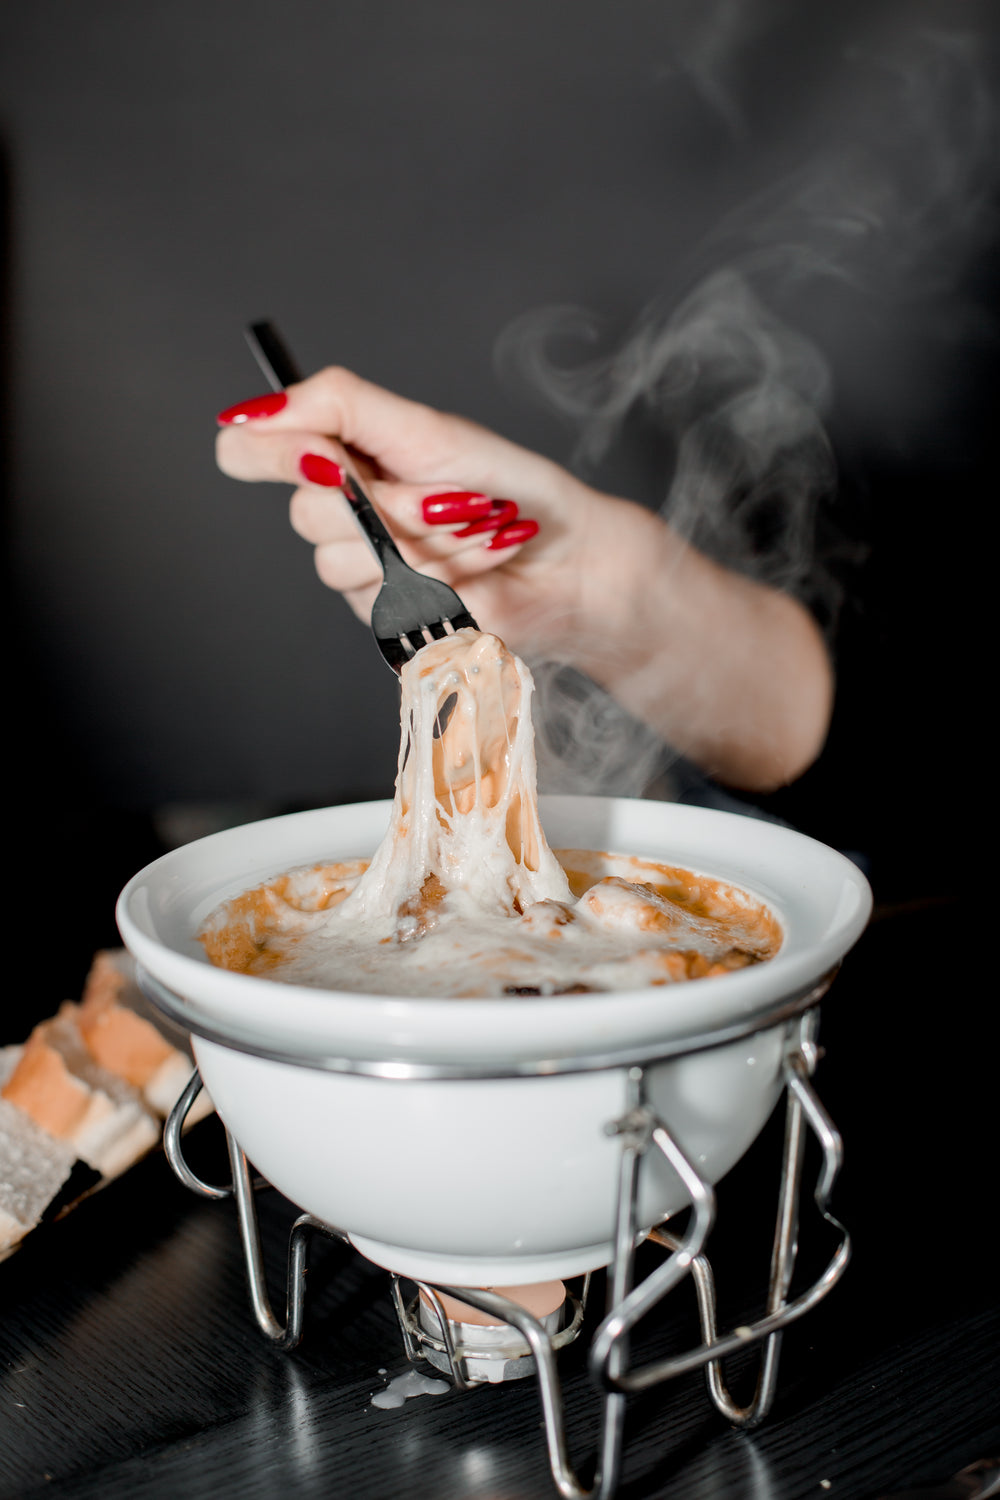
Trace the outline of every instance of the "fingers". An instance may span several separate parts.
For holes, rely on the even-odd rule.
[[[367,490],[392,527],[407,537],[427,536],[432,528],[450,527],[457,540],[480,535],[489,538],[520,518],[516,501],[494,499],[478,491],[380,481],[371,477],[371,468],[337,441],[299,430],[276,428],[259,416],[231,422],[218,435],[219,466],[231,477],[243,480],[268,480],[316,486],[320,494],[297,493],[292,502],[292,522],[299,534],[316,544],[344,535],[342,506],[328,506],[322,499],[322,491],[341,487],[345,466],[360,472]],[[271,400],[263,398],[235,409],[257,411]],[[536,522],[526,532],[523,518],[518,540],[524,541],[539,529]]]
[[[216,454],[218,465],[229,477],[246,481],[269,481],[299,484],[304,480],[329,486],[339,485],[348,456],[342,445],[333,439],[307,430],[279,429],[265,425],[265,419],[255,419],[246,426],[236,425],[222,428],[217,437]]]
[[[361,535],[317,545],[313,556],[319,579],[329,587],[345,595],[363,618],[382,583],[382,571],[370,548]],[[527,538],[513,538],[499,550],[492,550],[489,543],[469,549],[453,548],[450,553],[443,549],[435,554],[426,556],[428,549],[410,546],[401,549],[409,562],[421,572],[456,587],[463,580],[477,578],[494,570],[500,563],[513,557]]]
[[[499,551],[535,536],[540,528],[535,520],[521,516],[516,503],[466,491],[442,491],[381,481],[367,481],[367,492],[412,566],[449,558],[481,546]],[[290,511],[292,524],[297,533],[315,546],[329,546],[355,540],[359,534],[357,522],[332,479],[337,466],[331,464],[329,483],[323,480],[299,487],[292,496]]]
[[[217,419],[221,427],[220,458],[227,473],[237,469],[235,477],[287,477],[287,473],[245,474],[245,467],[258,462],[239,457],[249,435],[318,432],[370,457],[390,473],[416,479],[447,470],[463,447],[464,422],[380,388],[347,370],[332,366],[288,388],[286,392],[252,398],[222,411]],[[277,445],[270,454],[283,451]]]
[[[372,500],[390,528],[405,560],[414,568],[453,583],[458,577],[477,576],[511,559],[522,546],[539,532],[538,522],[519,516],[516,504],[462,491],[426,493],[414,487],[375,481],[368,484]],[[315,547],[315,566],[323,583],[345,594],[362,615],[382,582],[381,568],[341,493],[309,484],[296,490],[291,500],[291,521],[296,532]]]
[[[289,388],[285,392],[251,398],[219,413],[218,461],[225,472],[237,478],[297,481],[297,460],[308,450],[336,459],[346,451],[369,461],[368,472],[382,477],[451,488],[466,488],[531,504],[538,514],[563,506],[568,475],[558,465],[460,417],[438,411],[385,390],[342,368],[330,367]]]

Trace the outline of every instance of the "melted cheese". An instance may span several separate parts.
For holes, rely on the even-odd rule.
[[[770,957],[780,944],[780,926],[764,905],[727,883],[624,855],[550,849],[539,821],[530,705],[533,683],[527,668],[494,636],[467,629],[422,648],[402,671],[402,733],[395,795],[388,832],[372,858],[291,871],[225,904],[212,914],[199,936],[211,961],[228,968],[321,988],[390,995],[464,997],[633,989],[713,975]]]

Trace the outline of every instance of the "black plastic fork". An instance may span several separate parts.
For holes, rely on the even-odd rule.
[[[479,628],[459,596],[446,584],[421,574],[407,564],[355,474],[346,469],[341,488],[382,569],[383,585],[372,607],[371,624],[376,643],[384,659],[396,673],[422,646],[465,627]],[[250,323],[244,334],[258,364],[273,390],[280,391],[304,377],[271,321]]]

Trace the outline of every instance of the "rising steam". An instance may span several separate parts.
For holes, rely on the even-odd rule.
[[[948,338],[964,332],[971,312],[960,303],[955,289],[967,263],[996,229],[992,207],[999,120],[977,37],[905,26],[900,34],[853,47],[842,59],[842,91],[825,126],[827,141],[791,172],[729,213],[684,265],[671,268],[668,288],[640,315],[628,336],[610,352],[591,353],[603,339],[599,319],[579,308],[545,308],[526,314],[505,331],[496,350],[500,370],[572,422],[576,433],[574,466],[586,479],[613,448],[631,418],[655,429],[669,453],[657,502],[661,514],[685,539],[733,569],[803,598],[832,633],[840,601],[839,563],[845,552],[836,530],[836,469],[827,430],[832,404],[861,406],[873,425],[913,398],[920,377],[892,356],[916,307]],[[532,663],[538,683],[539,763],[544,786],[637,795],[669,761],[670,752],[594,685],[551,664]],[[725,82],[734,70],[724,40],[742,41],[731,4],[711,10],[720,28],[714,50],[702,32],[676,70],[697,78],[699,98],[736,131],[743,113]],[[875,327],[882,368],[875,382],[865,352]]]

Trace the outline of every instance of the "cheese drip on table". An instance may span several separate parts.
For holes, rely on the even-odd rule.
[[[770,956],[780,944],[779,924],[761,903],[727,883],[628,856],[550,849],[539,821],[530,706],[534,683],[526,666],[494,636],[467,628],[424,647],[402,668],[401,752],[389,828],[374,857],[291,871],[222,905],[199,933],[212,963],[294,984],[391,995],[465,997],[628,989],[714,975]]]

